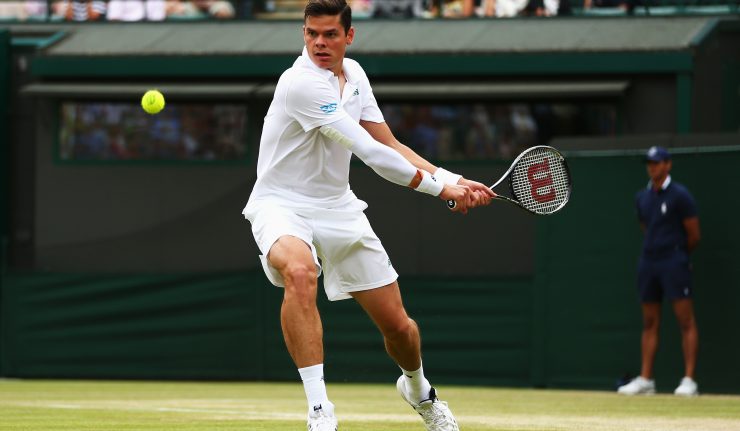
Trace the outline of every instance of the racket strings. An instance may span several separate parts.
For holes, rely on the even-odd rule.
[[[535,148],[521,157],[513,171],[511,179],[512,190],[516,199],[527,209],[539,214],[550,214],[560,209],[568,201],[571,183],[569,174],[562,156],[556,152],[545,148]]]

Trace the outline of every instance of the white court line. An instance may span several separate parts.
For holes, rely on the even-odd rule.
[[[539,415],[534,413],[527,415],[520,414],[482,415],[455,415],[461,424],[474,424],[514,430],[583,431],[740,431],[740,420],[711,418],[624,417],[592,416],[571,417],[565,416]],[[244,403],[244,409],[233,409],[157,406],[161,400],[147,402],[141,400],[134,403],[123,401],[81,403],[39,402],[12,402],[3,404],[27,407],[79,410],[107,410],[141,412],[192,413],[209,415],[203,420],[284,420],[305,421],[306,415],[298,412],[279,412],[249,411],[255,406]],[[419,423],[419,417],[409,409],[409,415],[395,414],[342,413],[339,417],[340,421],[386,422]],[[215,400],[203,400],[210,403]],[[198,400],[187,400],[194,403]]]

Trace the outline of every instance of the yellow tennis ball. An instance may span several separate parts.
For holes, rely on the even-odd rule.
[[[165,106],[165,101],[164,97],[160,91],[156,90],[148,90],[143,96],[141,102],[142,107],[147,113],[152,114],[156,114],[163,110]]]

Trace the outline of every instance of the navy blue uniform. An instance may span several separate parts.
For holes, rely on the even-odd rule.
[[[660,302],[663,297],[672,300],[691,297],[691,271],[687,246],[687,234],[683,224],[684,219],[697,216],[697,208],[693,197],[685,187],[672,181],[669,176],[664,183],[662,188],[656,192],[651,185],[637,193],[636,198],[637,213],[639,220],[645,227],[645,236],[638,271],[638,285],[641,302]]]

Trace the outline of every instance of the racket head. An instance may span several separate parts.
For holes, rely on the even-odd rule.
[[[519,206],[535,214],[544,215],[552,214],[562,209],[567,203],[570,198],[572,187],[571,175],[565,158],[557,149],[547,146],[536,146],[528,149],[519,155],[512,165],[509,177],[509,187],[512,196]]]

